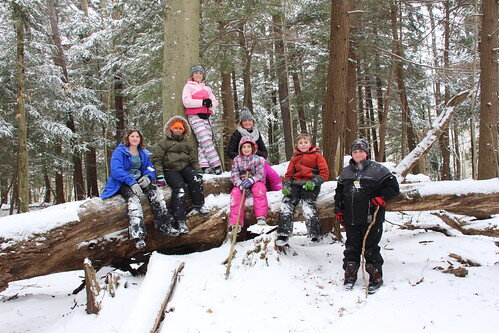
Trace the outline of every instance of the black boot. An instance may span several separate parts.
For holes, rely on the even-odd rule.
[[[214,170],[213,168],[215,174],[218,175],[220,175],[222,172],[221,166],[216,166],[215,168],[214,166]]]
[[[178,230],[180,234],[188,233],[189,231],[189,229],[186,224],[185,221],[179,221],[178,224]]]
[[[346,289],[352,289],[357,279],[357,274],[359,267],[358,263],[354,262],[347,262],[344,264],[345,274],[344,285]]]
[[[369,274],[370,276],[368,288],[368,292],[371,294],[376,292],[382,285],[383,283],[382,274],[381,270],[375,267],[371,264],[366,264],[366,270]]]
[[[179,234],[179,230],[178,230],[173,227],[174,219],[170,214],[163,216],[155,219],[154,222],[155,227],[161,232],[166,234],[170,236],[178,236]]]

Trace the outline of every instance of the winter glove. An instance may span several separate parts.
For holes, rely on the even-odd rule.
[[[146,188],[151,182],[148,176],[147,175],[143,175],[142,177],[137,180],[139,181],[137,181],[141,188]]]
[[[255,181],[254,182],[253,178],[247,178],[243,180],[240,185],[240,189],[241,187],[244,188],[249,188],[253,185]]]
[[[160,186],[166,186],[166,183],[164,175],[159,175],[156,179],[157,184]]]
[[[249,198],[252,197],[252,191],[250,189],[246,189],[245,193],[245,197]]]
[[[303,186],[304,189],[310,191],[314,190],[314,189],[316,186],[315,182],[311,181],[307,181],[309,182],[306,182]]]
[[[211,108],[213,104],[212,105],[212,100],[208,98],[204,99],[203,98],[202,106],[204,106],[208,108]]]
[[[208,113],[198,113],[198,115],[197,113],[198,117],[205,120],[209,118],[210,114]]]
[[[335,214],[336,218],[336,221],[343,226],[344,226],[344,213],[340,212],[341,213],[337,213]]]
[[[381,197],[375,197],[371,199],[371,204],[374,206],[380,206],[385,207],[387,203],[386,203],[385,199],[384,201]]]
[[[139,196],[143,193],[142,189],[138,183],[136,183],[131,186],[131,189],[135,195]]]
[[[282,194],[285,196],[287,196],[291,194],[291,192],[290,187],[286,185],[286,187],[285,185],[282,189]]]

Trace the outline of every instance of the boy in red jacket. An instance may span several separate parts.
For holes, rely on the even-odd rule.
[[[300,134],[296,140],[296,148],[285,175],[283,183],[284,187],[282,191],[284,198],[281,206],[279,226],[277,230],[277,236],[276,245],[281,247],[288,244],[289,238],[292,234],[293,228],[292,220],[294,215],[294,209],[301,199],[308,234],[312,242],[317,242],[321,239],[322,235],[316,208],[316,202],[322,183],[328,180],[329,174],[328,166],[324,157],[320,154],[320,150],[312,144],[309,134]]]

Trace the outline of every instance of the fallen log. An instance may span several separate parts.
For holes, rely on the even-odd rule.
[[[0,218],[0,291],[4,290],[9,282],[58,272],[82,269],[82,261],[88,257],[96,268],[111,265],[154,250],[168,254],[201,251],[220,246],[226,237],[229,194],[210,196],[223,191],[227,194],[230,184],[227,177],[213,177],[206,181],[206,192],[208,206],[211,210],[208,216],[204,217],[197,215],[190,216],[187,224],[191,232],[177,237],[171,237],[161,233],[154,228],[152,212],[147,200],[143,197],[144,219],[148,234],[146,238],[147,248],[140,250],[136,249],[133,241],[128,240],[128,220],[125,201],[118,196],[104,200],[98,198],[54,206],[43,210],[8,217]],[[416,210],[446,210],[453,213],[485,218],[493,214],[499,214],[499,180],[494,180],[469,182],[466,186],[469,193],[457,195],[452,193],[453,185],[457,194],[462,190],[462,182],[445,182],[401,185],[402,195],[388,204],[387,209],[391,211]],[[333,196],[336,182],[327,182],[323,185],[317,204],[322,230],[329,233],[334,225]],[[277,225],[282,194],[278,192],[268,192],[269,214],[267,220],[269,225]],[[250,225],[256,223],[251,207],[247,205],[245,212],[245,222]],[[295,215],[297,220],[302,220],[301,209],[297,208]],[[438,189],[444,185],[448,194],[438,194]],[[170,194],[167,189],[164,197],[169,201]]]

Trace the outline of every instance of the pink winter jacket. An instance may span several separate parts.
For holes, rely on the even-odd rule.
[[[218,104],[217,100],[212,92],[211,88],[207,87],[203,82],[196,82],[190,78],[185,85],[183,89],[182,98],[185,109],[186,115],[194,115],[200,113],[208,113],[212,115]],[[202,105],[202,100],[208,98],[212,100],[212,107],[208,109]]]

